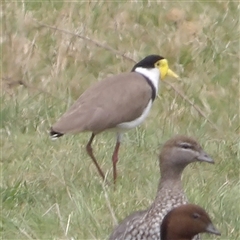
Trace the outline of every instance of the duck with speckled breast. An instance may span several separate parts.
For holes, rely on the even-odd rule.
[[[163,146],[159,158],[161,178],[159,184],[156,198],[152,204],[147,210],[139,211],[133,213],[122,221],[114,230],[110,236],[110,240],[151,239],[160,239],[160,232],[159,230],[164,216],[173,208],[188,202],[182,187],[181,177],[183,171],[188,164],[195,162],[201,162],[214,163],[213,159],[206,153],[195,139],[187,136],[176,136],[168,140]]]

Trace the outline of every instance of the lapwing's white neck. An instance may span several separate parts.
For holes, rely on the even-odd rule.
[[[147,68],[137,67],[134,71],[139,73],[143,75],[149,79],[152,83],[154,86],[156,90],[157,93],[159,86],[160,71],[156,68],[152,68],[148,69]]]
[[[117,128],[125,131],[125,130],[129,129],[134,128],[142,123],[145,119],[149,113],[150,109],[151,109],[152,103],[154,99],[150,99],[150,100],[143,112],[139,117],[132,121],[128,122],[124,122],[117,125]],[[160,73],[158,69],[154,68],[149,69],[140,67],[138,67],[133,71],[141,74],[145,77],[148,78],[151,82],[157,93],[158,90]]]

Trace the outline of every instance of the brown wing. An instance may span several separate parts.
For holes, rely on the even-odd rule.
[[[132,72],[130,73],[125,73],[113,76],[97,83],[85,91],[63,116],[53,125],[52,130],[65,134],[69,132],[74,133],[85,131],[91,131],[95,133],[98,133],[106,129],[113,128],[120,123],[134,120],[140,116],[151,98],[151,88],[142,75]]]

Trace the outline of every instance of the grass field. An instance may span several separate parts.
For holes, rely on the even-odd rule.
[[[215,160],[215,165],[201,164],[196,163],[186,169],[183,178],[185,189],[190,202],[198,204],[205,208],[222,234],[220,238],[203,234],[203,239],[240,239],[240,170],[239,71],[240,30],[239,19],[240,4],[236,1],[154,1],[81,1],[77,2],[31,1],[23,1],[2,2],[1,19],[2,24],[1,49],[2,54],[1,63],[1,198],[2,205],[0,230],[2,239],[107,239],[114,226],[114,214],[119,221],[135,210],[143,209],[150,205],[155,196],[159,178],[158,155],[161,145],[172,136],[176,134],[184,134],[196,137],[205,149]],[[168,58],[171,69],[180,75],[181,80],[168,79],[162,85],[150,115],[144,124],[126,134],[120,151],[119,174],[116,192],[112,187],[104,188],[95,168],[84,150],[90,135],[89,133],[65,136],[57,141],[51,141],[48,135],[49,127],[74,101],[91,84],[109,75],[131,70],[134,63],[129,58],[137,61],[150,54],[159,54]],[[116,136],[112,133],[105,133],[98,136],[93,146],[99,163],[108,174],[108,180],[112,182],[112,169],[111,158]]]

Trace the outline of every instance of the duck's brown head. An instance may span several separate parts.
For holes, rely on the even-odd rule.
[[[209,216],[204,209],[196,205],[192,204],[186,204],[175,208],[168,213],[163,220],[161,227],[161,240],[190,240],[196,235],[200,233],[208,233],[217,235],[221,235],[219,231],[215,227],[212,222]]]

